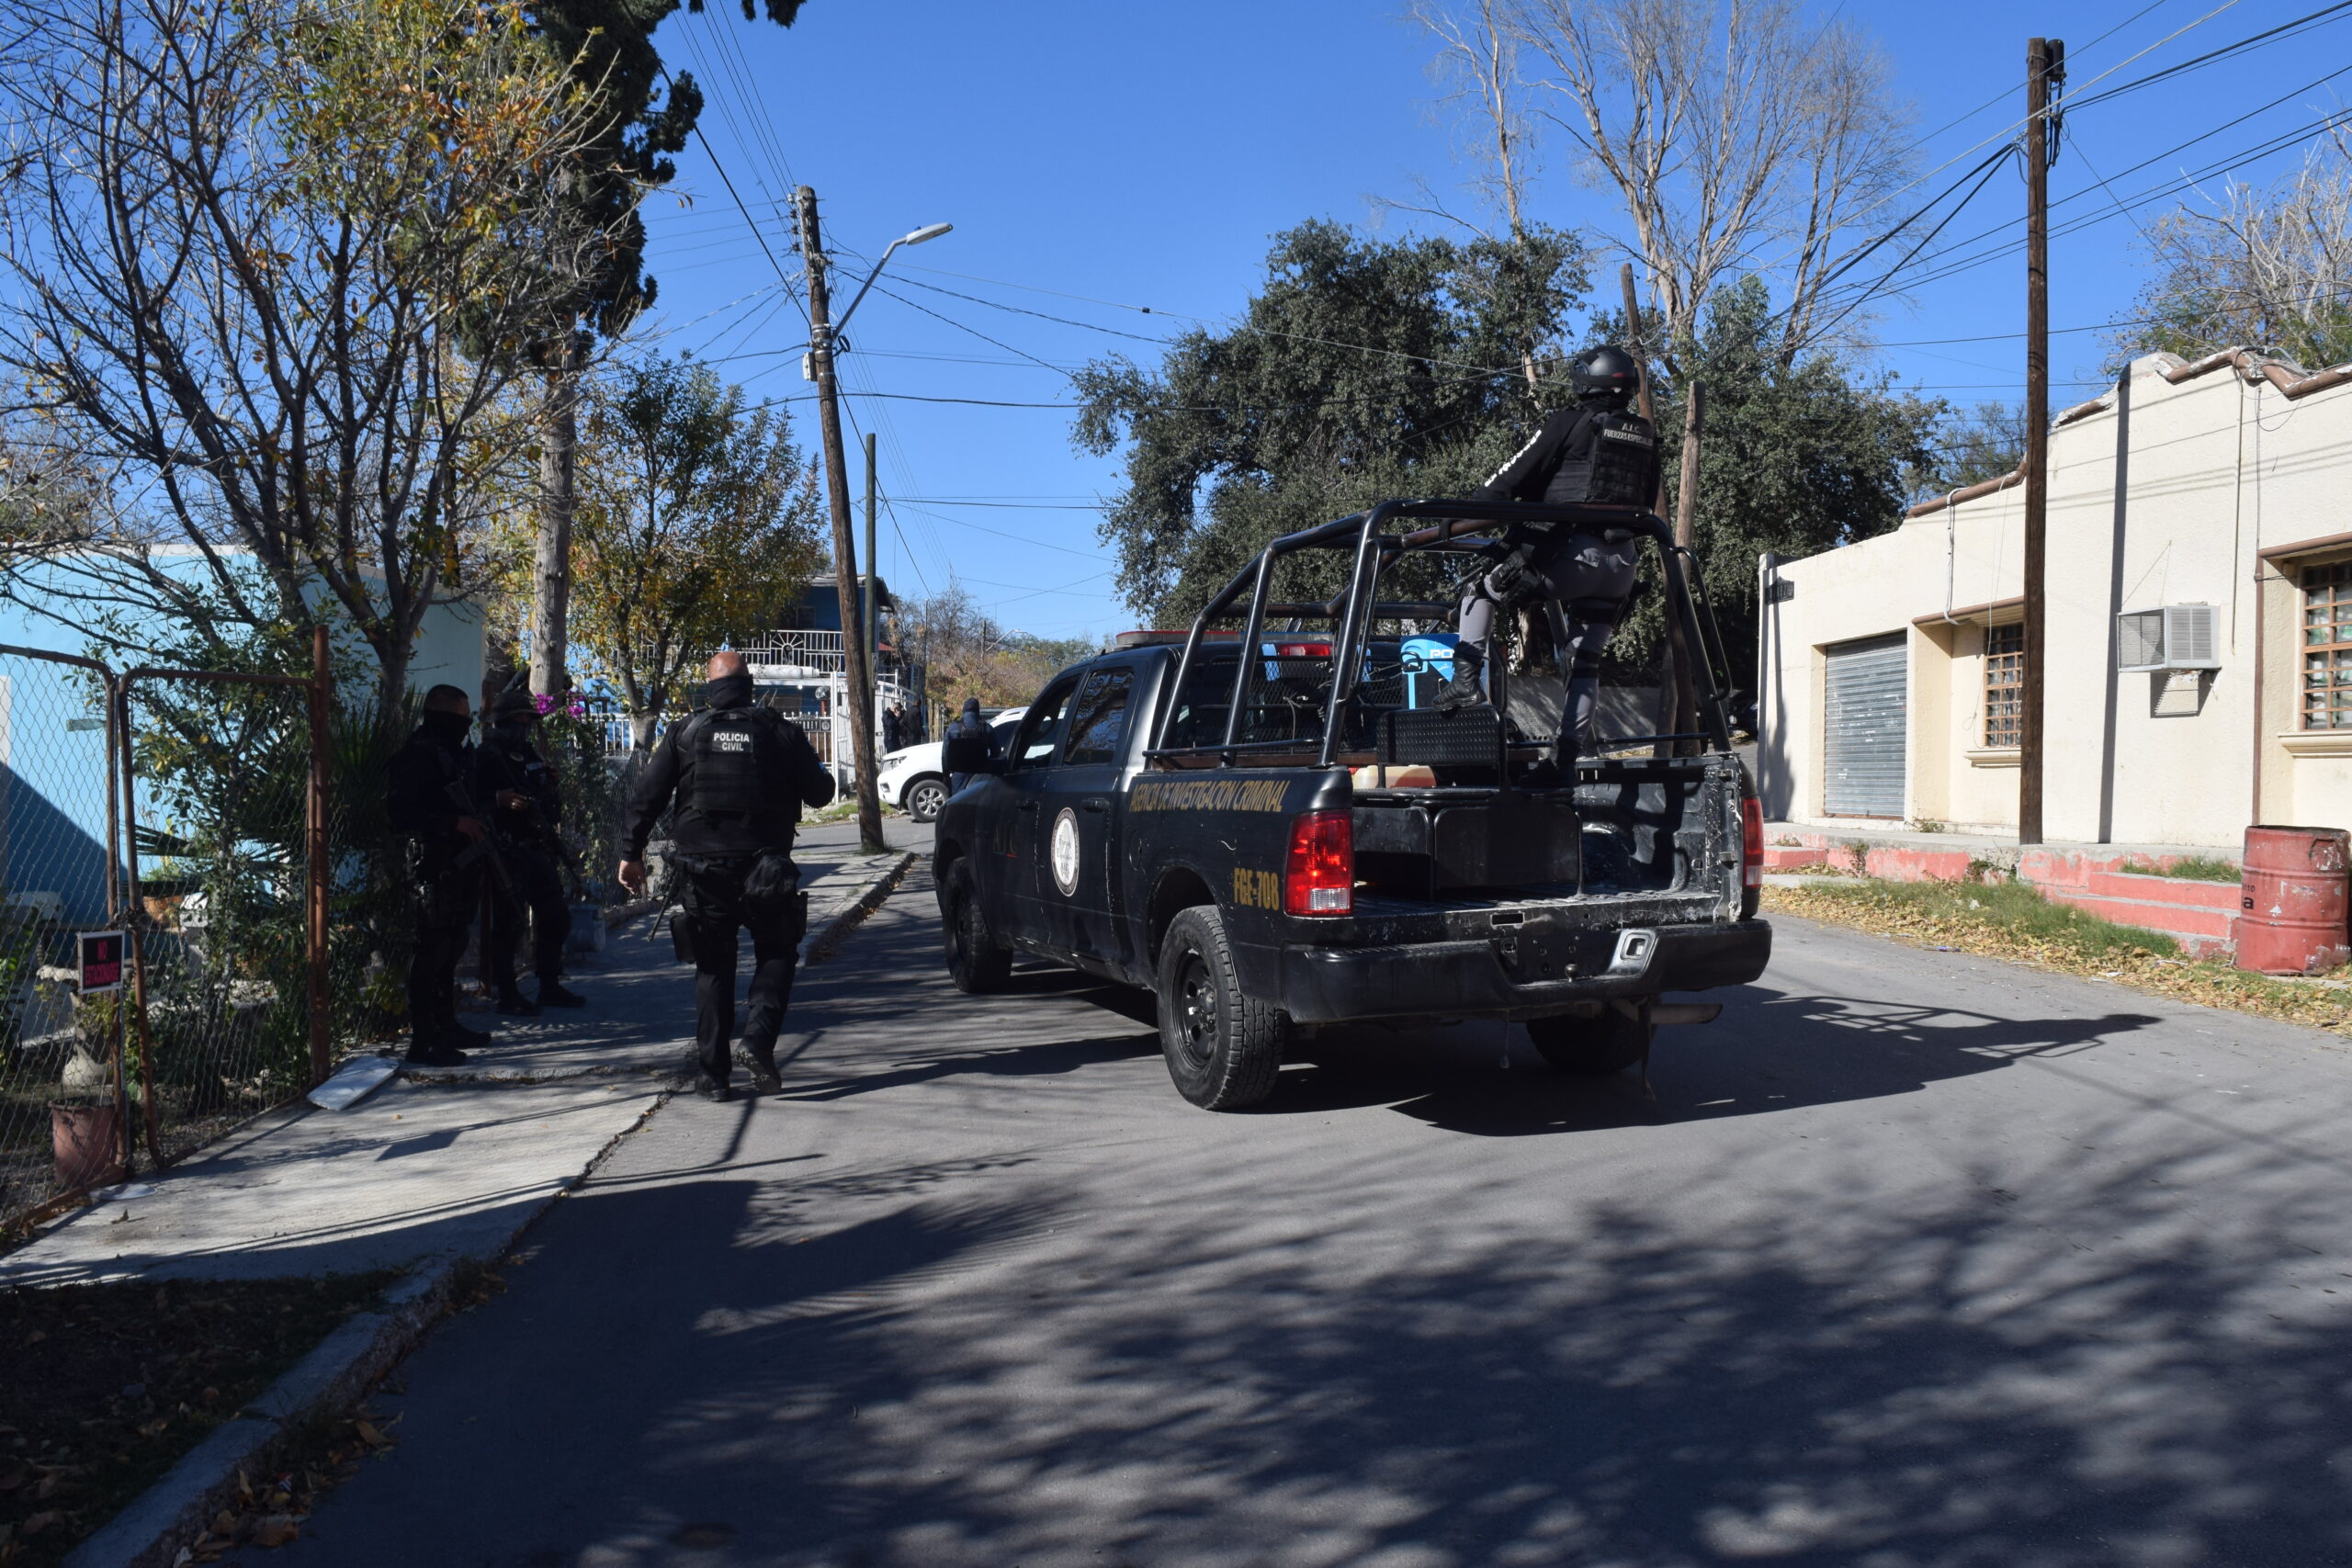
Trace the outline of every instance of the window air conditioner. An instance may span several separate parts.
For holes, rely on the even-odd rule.
[[[2214,626],[2215,606],[2199,604],[2174,605],[2121,615],[2118,616],[2117,668],[2120,672],[2167,671],[2219,669]]]

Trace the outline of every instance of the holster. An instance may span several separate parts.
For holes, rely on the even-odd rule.
[[[674,908],[669,911],[669,922],[674,954],[679,963],[691,965],[696,962],[691,922],[686,917],[684,909]]]

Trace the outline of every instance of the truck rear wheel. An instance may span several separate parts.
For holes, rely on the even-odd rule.
[[[1157,976],[1162,1050],[1175,1088],[1191,1103],[1209,1110],[1235,1110],[1259,1102],[1272,1091],[1280,1067],[1286,1021],[1280,1009],[1245,998],[1238,986],[1231,952],[1219,912],[1212,906],[1196,906],[1179,912],[1164,937]]]
[[[949,976],[958,989],[970,994],[984,994],[1004,990],[1010,979],[1012,951],[997,942],[983,916],[974,877],[967,862],[959,860],[950,866],[942,893],[943,931]]]
[[[1620,1072],[1640,1061],[1655,1033],[1655,1027],[1628,1017],[1611,1007],[1594,1019],[1563,1016],[1529,1020],[1527,1028],[1538,1052],[1554,1069],[1577,1076],[1601,1077]]]

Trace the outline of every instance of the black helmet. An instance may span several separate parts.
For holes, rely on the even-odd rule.
[[[1577,360],[1570,369],[1570,383],[1578,400],[1604,400],[1622,408],[1631,401],[1640,388],[1640,371],[1632,355],[1613,344],[1606,344],[1591,350]]]

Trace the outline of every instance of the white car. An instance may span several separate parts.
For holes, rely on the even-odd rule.
[[[876,789],[881,801],[902,809],[917,822],[929,823],[936,820],[948,797],[948,780],[943,766],[943,742],[930,742],[888,752],[878,761]],[[1004,709],[989,716],[990,730],[1000,753],[1009,740],[1012,727],[1026,712],[1025,706]]]

